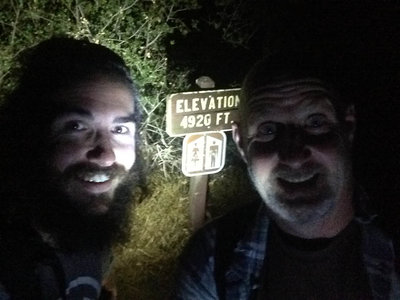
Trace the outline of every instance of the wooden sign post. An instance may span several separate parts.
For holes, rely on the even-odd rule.
[[[182,170],[185,175],[191,177],[190,182],[189,197],[191,222],[194,229],[197,229],[203,225],[205,218],[208,181],[208,174],[219,172],[223,167],[225,160],[226,136],[223,131],[229,131],[233,122],[238,119],[238,110],[240,89],[213,90],[206,90],[202,91],[178,93],[167,96],[167,133],[171,136],[183,136],[187,135],[184,140],[183,147]],[[202,77],[195,81],[202,88],[214,88],[214,83],[210,78]]]
[[[198,229],[204,224],[206,212],[207,200],[208,179],[208,175],[197,175],[199,176],[194,176],[190,178],[189,199],[189,206],[191,223],[194,230]]]
[[[194,133],[186,135],[183,142],[182,159],[182,172],[187,176],[191,177],[189,194],[190,206],[190,211],[192,224],[195,229],[199,228],[204,223],[206,208],[206,203],[208,176],[207,174],[217,173],[222,169],[225,163],[226,141],[226,136],[224,132],[220,131],[214,131],[216,132]]]

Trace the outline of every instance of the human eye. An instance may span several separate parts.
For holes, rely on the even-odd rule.
[[[307,131],[313,134],[321,134],[329,132],[331,129],[331,123],[328,119],[324,114],[313,114],[307,118],[305,125]]]
[[[129,134],[131,131],[129,127],[127,126],[121,125],[117,125],[112,128],[111,132],[115,134]]]
[[[87,123],[84,122],[80,120],[70,119],[65,119],[61,118],[59,119],[54,121],[52,125],[52,133],[54,136],[67,135],[73,135],[78,134],[82,132],[84,132],[89,128],[87,124]]]
[[[59,118],[54,121],[51,126],[51,134],[52,138],[57,139],[72,139],[81,138],[82,134],[86,134],[90,129],[88,124],[82,120],[73,119],[65,118]]]
[[[86,124],[84,122],[77,120],[69,120],[71,121],[66,121],[63,126],[63,132],[77,132],[86,130],[88,128]]]
[[[277,123],[273,122],[264,122],[257,127],[257,138],[262,141],[272,141],[276,136],[277,135],[278,127]]]

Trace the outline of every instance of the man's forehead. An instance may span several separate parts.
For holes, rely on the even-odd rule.
[[[334,115],[335,111],[332,94],[322,81],[312,78],[303,78],[305,79],[288,80],[270,83],[260,87],[252,93],[252,97],[247,99],[242,105],[241,109],[243,118],[247,119],[247,121],[263,119],[266,117],[274,117],[290,114],[297,117],[306,116],[311,113],[324,113],[328,115]]]
[[[330,100],[324,97],[305,97],[300,100],[296,101],[287,101],[283,100],[278,102],[276,101],[269,101],[261,102],[248,108],[247,117],[248,121],[257,120],[260,118],[269,117],[276,117],[284,115],[292,115],[293,118],[302,116],[305,117],[312,113],[322,113],[328,115],[335,115],[335,110]]]
[[[297,103],[302,103],[308,99],[315,99],[307,104],[317,104],[321,99],[325,99],[324,102],[334,102],[334,97],[333,93],[326,84],[324,84],[321,80],[313,78],[303,78],[301,79],[296,79],[270,82],[259,86],[250,91],[248,90],[242,105],[248,108],[256,107],[262,105],[270,105],[274,106],[289,105],[293,105]]]
[[[99,79],[86,81],[75,85],[60,92],[56,93],[54,97],[56,104],[60,109],[65,110],[77,109],[82,108],[91,110],[92,109],[107,111],[111,109],[116,109],[125,111],[128,113],[134,112],[134,96],[131,90],[125,84],[115,81],[109,81],[101,78]]]
[[[285,99],[295,97],[304,94],[308,93],[331,94],[330,90],[326,84],[322,81],[316,78],[303,78],[297,79],[282,80],[264,83],[257,86],[253,86],[252,89],[247,91],[246,99],[248,103],[255,101],[259,99],[276,99]]]

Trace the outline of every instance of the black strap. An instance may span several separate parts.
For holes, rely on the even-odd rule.
[[[0,282],[6,289],[7,293],[9,293],[12,299],[20,300],[37,299],[43,299],[43,295],[41,294],[39,278],[37,273],[37,268],[39,264],[50,266],[53,270],[57,280],[61,293],[65,293],[65,278],[62,266],[54,250],[45,244],[34,230],[25,228],[11,227],[13,228],[2,229],[0,240]]]
[[[400,275],[400,231],[393,239],[393,243],[395,258],[395,269],[397,274]]]
[[[47,253],[46,257],[39,262],[39,263],[43,265],[48,266],[53,270],[56,280],[59,293],[60,293],[59,297],[62,299],[66,299],[66,288],[67,290],[65,275],[63,267],[60,260],[57,256],[54,250],[52,250]]]
[[[233,259],[234,250],[237,244],[244,235],[252,220],[254,220],[256,213],[260,205],[259,201],[254,201],[249,205],[241,206],[219,220],[218,220],[216,236],[216,247],[214,275],[215,277],[217,292],[219,299],[224,300],[226,299],[226,290],[225,273]]]

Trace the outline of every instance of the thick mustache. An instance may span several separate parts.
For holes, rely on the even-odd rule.
[[[79,175],[88,174],[104,174],[111,179],[116,177],[125,175],[126,173],[125,169],[121,166],[116,164],[114,164],[108,167],[103,167],[96,164],[90,163],[77,163],[67,168],[64,173],[66,177],[74,177]]]

